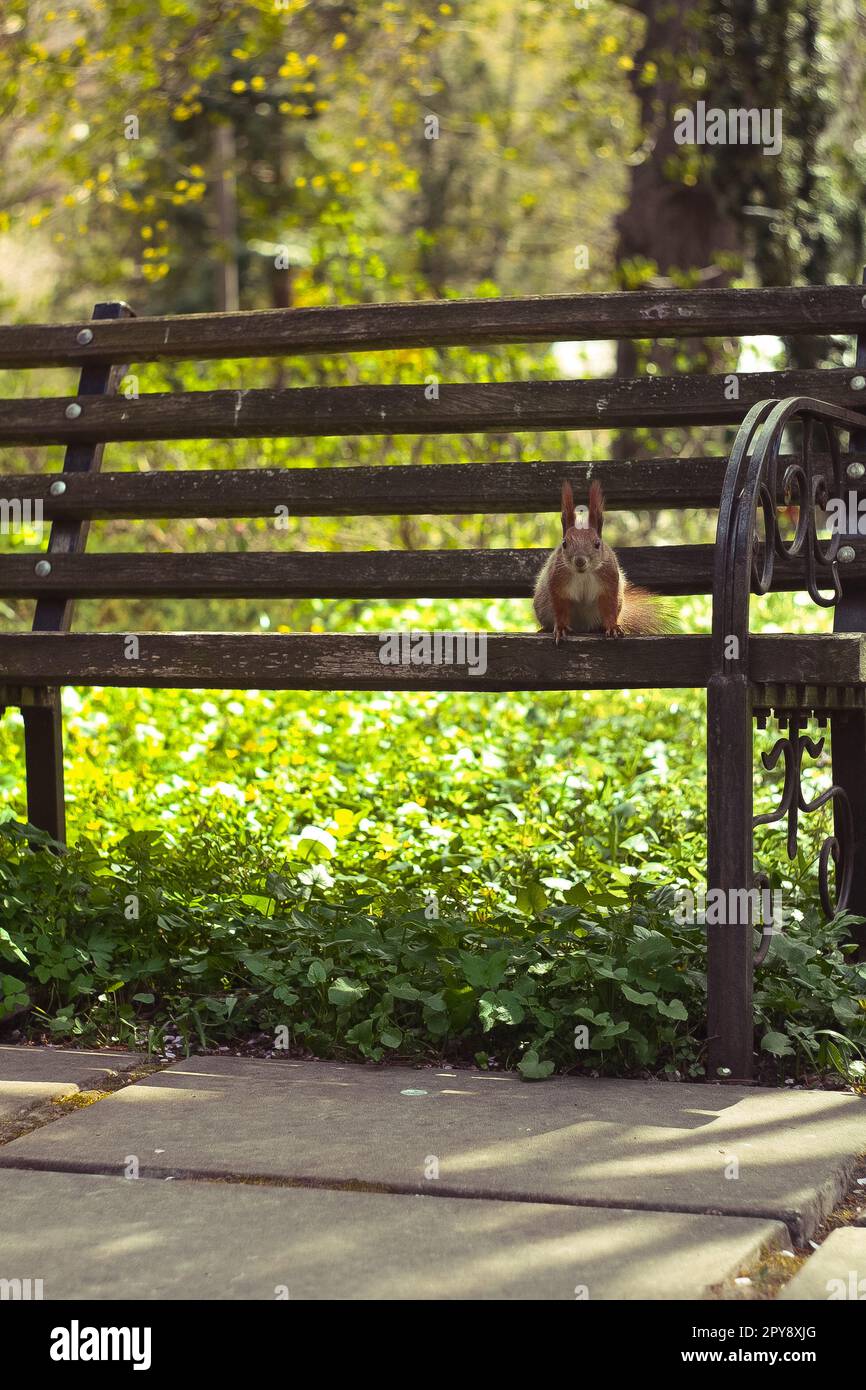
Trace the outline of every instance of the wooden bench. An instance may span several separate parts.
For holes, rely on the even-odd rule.
[[[402,304],[138,319],[121,303],[98,304],[89,323],[0,328],[0,367],[80,366],[78,396],[0,401],[0,444],[66,446],[63,472],[0,477],[0,503],[41,505],[51,528],[45,557],[9,555],[0,558],[0,595],[35,598],[33,632],[0,635],[0,702],[23,707],[29,819],[60,841],[65,837],[59,690],[64,685],[282,689],[546,689],[706,687],[708,691],[708,885],[740,903],[766,881],[753,862],[752,723],[774,715],[783,730],[772,757],[785,760],[785,791],[774,818],[789,817],[789,850],[796,847],[796,815],[810,809],[800,789],[800,759],[818,748],[804,733],[810,715],[831,722],[834,782],[821,800],[833,802],[836,832],[823,848],[818,874],[826,909],[834,910],[829,866],[835,863],[837,905],[866,912],[866,650],[866,567],[857,535],[817,539],[814,505],[800,509],[795,539],[784,539],[776,521],[785,496],[823,503],[863,486],[866,434],[866,301],[860,285],[776,290],[645,292],[588,296]],[[458,664],[383,664],[376,635],[69,632],[74,599],[99,596],[528,597],[546,551],[508,550],[334,554],[86,554],[87,527],[92,518],[271,517],[279,506],[298,516],[550,512],[553,533],[563,472],[583,494],[591,471],[603,480],[609,508],[720,508],[716,544],[620,549],[629,578],[664,595],[713,593],[713,635],[554,641],[533,631],[527,602],[527,632],[489,635],[483,675]],[[422,384],[117,395],[125,365],[166,360],[236,359],[396,348],[587,340],[817,333],[858,335],[855,367],[737,375],[735,392],[725,376],[443,384],[433,407]],[[583,462],[100,473],[106,441],[465,433],[739,424],[732,456]],[[754,915],[708,923],[709,1073],[748,1077],[752,1068]],[[835,631],[824,635],[749,636],[749,592],[806,589],[817,603],[835,605]]]

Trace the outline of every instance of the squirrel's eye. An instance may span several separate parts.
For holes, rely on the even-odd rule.
[[[601,541],[600,540],[596,540],[595,545],[595,549],[600,549],[601,545]]]
[[[561,546],[561,547],[564,551],[567,547],[567,543],[564,539]]]

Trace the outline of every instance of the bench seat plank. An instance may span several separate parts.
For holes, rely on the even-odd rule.
[[[549,635],[487,634],[485,674],[468,675],[465,665],[383,665],[379,658],[382,647],[379,635],[377,634],[140,633],[137,659],[128,659],[129,634],[0,634],[0,684],[237,689],[414,689],[495,691],[561,689],[699,688],[706,685],[711,671],[711,638],[703,635],[608,640],[600,636],[572,638],[557,648]],[[839,634],[753,636],[750,643],[750,670],[754,683],[790,686],[793,672],[801,685],[858,686],[866,685],[866,636]]]

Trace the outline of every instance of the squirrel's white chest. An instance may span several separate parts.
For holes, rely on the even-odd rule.
[[[574,604],[579,606],[592,605],[597,607],[598,598],[603,586],[596,572],[588,571],[581,573],[573,571],[569,581],[567,592],[570,601]]]
[[[576,631],[591,631],[599,625],[598,597],[602,589],[602,585],[596,573],[588,571],[583,573],[574,572],[570,579],[567,591],[571,610],[570,626]]]

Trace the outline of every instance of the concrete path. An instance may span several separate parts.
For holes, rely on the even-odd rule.
[[[0,1147],[0,1277],[41,1277],[34,1264],[47,1261],[52,1273],[46,1297],[273,1298],[278,1285],[300,1298],[699,1298],[753,1261],[763,1249],[809,1238],[843,1194],[858,1156],[866,1151],[866,1103],[850,1095],[737,1087],[563,1079],[529,1085],[513,1075],[208,1057],[184,1060]]]
[[[44,1101],[68,1096],[82,1090],[99,1090],[119,1075],[132,1069],[143,1060],[140,1056],[125,1052],[91,1051],[64,1049],[16,1047],[1,1045],[0,1050],[0,1123],[21,1118],[32,1107]]]
[[[806,1263],[779,1296],[785,1300],[866,1301],[866,1230],[854,1226],[833,1231],[826,1241]]]
[[[210,1181],[170,1181],[8,1170],[0,1173],[0,1277],[42,1277],[45,1299],[403,1299],[460,1300],[688,1299],[784,1236],[784,1228],[772,1221],[570,1207],[543,1204],[236,1185]]]

